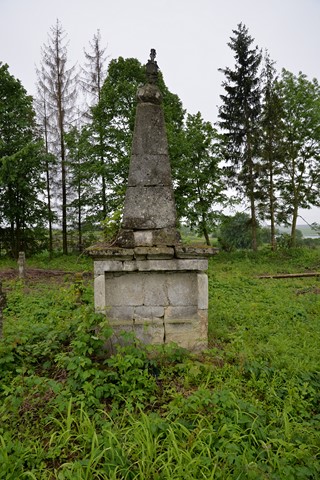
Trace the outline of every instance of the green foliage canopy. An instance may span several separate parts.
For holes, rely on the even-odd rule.
[[[2,241],[6,238],[5,243],[6,247],[13,256],[17,256],[20,250],[30,250],[34,239],[33,229],[42,226],[46,213],[46,208],[40,197],[45,185],[41,175],[43,171],[43,147],[35,129],[35,115],[32,105],[32,98],[27,93],[19,81],[10,74],[8,65],[0,65],[0,221]]]

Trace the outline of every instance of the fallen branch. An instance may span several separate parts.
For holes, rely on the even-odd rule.
[[[316,277],[320,276],[320,272],[310,272],[308,273],[304,273],[284,274],[264,275],[257,276],[259,277],[256,278],[263,279],[281,279],[290,278],[309,277]]]

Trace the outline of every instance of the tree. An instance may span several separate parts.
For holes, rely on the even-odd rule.
[[[56,218],[55,214],[52,207],[52,182],[53,170],[56,166],[56,158],[50,151],[49,140],[50,142],[50,119],[47,99],[46,98],[46,93],[38,87],[38,95],[34,102],[36,112],[38,121],[39,129],[42,134],[44,142],[45,154],[44,158],[45,162],[46,194],[47,208],[48,212],[47,219],[48,217],[49,237],[48,249],[50,256],[52,256],[53,250],[53,222]]]
[[[248,249],[252,246],[251,223],[251,217],[247,214],[242,212],[238,212],[233,216],[226,216],[222,217],[222,219],[219,230],[219,234],[218,239],[219,243],[224,250],[229,251],[236,249]],[[259,240],[258,234],[256,239]],[[257,230],[259,231],[259,225]]]
[[[67,254],[68,249],[67,242],[67,161],[66,154],[65,135],[69,127],[74,109],[74,101],[76,96],[74,67],[67,69],[67,52],[66,35],[58,19],[55,26],[51,27],[51,35],[48,36],[48,43],[42,47],[42,56],[41,69],[38,69],[38,84],[39,88],[46,100],[46,104],[49,112],[50,124],[50,132],[54,139],[55,152],[59,158],[60,168],[61,202],[62,204],[62,223],[63,253]]]
[[[176,193],[179,216],[187,218],[189,226],[205,237],[207,245],[210,245],[209,233],[213,230],[215,217],[218,213],[213,210],[214,206],[226,200],[223,194],[224,186],[222,179],[222,174],[219,164],[221,157],[217,132],[210,123],[203,120],[200,113],[194,115],[188,114],[186,122],[184,148],[183,152],[177,173],[177,184]]]
[[[319,193],[320,185],[320,88],[316,79],[309,81],[305,75],[300,72],[297,77],[289,71],[283,70],[279,85],[279,92],[283,106],[283,138],[284,160],[281,166],[281,173],[279,179],[279,188],[281,192],[282,203],[279,220],[286,222],[291,215],[291,245],[294,246],[296,242],[296,227],[300,208],[308,208],[312,205],[320,205],[320,197]]]
[[[283,107],[277,86],[276,71],[273,63],[267,53],[265,60],[265,65],[263,73],[264,84],[262,91],[263,95],[262,102],[262,109],[260,121],[260,151],[261,163],[259,181],[260,194],[259,195],[259,211],[261,216],[270,220],[270,237],[272,250],[276,250],[276,219],[279,207],[279,193],[277,183],[283,161],[284,152],[282,147]]]
[[[101,36],[99,29],[94,36],[92,42],[89,42],[90,52],[84,51],[86,61],[85,65],[82,69],[81,84],[86,95],[89,95],[90,103],[89,102],[90,107],[96,105],[100,100],[102,87],[106,77],[107,70],[105,64],[107,58],[105,54],[106,48],[101,47]]]
[[[234,36],[230,38],[229,46],[233,51],[236,62],[234,70],[227,68],[219,70],[225,75],[226,79],[222,84],[226,93],[220,96],[223,102],[219,109],[219,119],[218,124],[224,133],[225,152],[224,150],[225,159],[228,164],[228,170],[230,181],[230,185],[234,187],[249,200],[251,216],[252,242],[253,251],[257,249],[257,222],[256,201],[257,195],[256,182],[258,175],[257,155],[259,140],[258,132],[259,128],[260,102],[260,77],[258,73],[262,57],[258,47],[252,47],[253,40],[244,24],[239,23],[237,30],[233,30]]]
[[[40,197],[44,190],[44,183],[42,177],[44,152],[42,143],[37,135],[35,120],[35,114],[32,104],[32,97],[28,96],[21,83],[10,74],[8,65],[0,65],[0,220],[3,233],[8,227],[10,234],[9,248],[12,256],[17,257],[20,250],[31,250],[31,235],[31,229],[42,226],[45,216],[45,206]]]
[[[68,153],[68,166],[70,175],[69,186],[74,195],[70,195],[70,200],[68,205],[69,215],[74,221],[78,236],[78,250],[82,253],[83,247],[83,226],[86,220],[92,204],[93,192],[94,187],[92,184],[92,180],[90,172],[89,155],[90,150],[89,139],[89,130],[84,126],[74,127],[66,134],[66,145]]]

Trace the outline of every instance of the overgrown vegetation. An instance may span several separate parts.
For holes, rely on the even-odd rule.
[[[111,356],[102,348],[111,331],[104,318],[93,313],[91,280],[74,284],[69,273],[64,281],[8,280],[3,281],[9,305],[5,311],[4,335],[0,343],[0,478],[8,480],[27,479],[171,479],[318,479],[320,474],[319,402],[320,398],[319,343],[320,277],[275,280],[257,278],[259,274],[320,271],[319,250],[291,250],[276,252],[247,252],[221,253],[211,261],[209,273],[210,304],[209,317],[209,350],[194,356],[172,345],[162,348],[131,344]],[[82,262],[65,268],[82,271],[89,265]]]

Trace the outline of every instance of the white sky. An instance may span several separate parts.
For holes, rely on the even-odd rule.
[[[107,53],[111,59],[121,56],[125,58],[133,57],[145,64],[153,47],[157,50],[157,61],[169,89],[178,95],[189,113],[201,112],[204,119],[214,122],[217,116],[217,107],[220,103],[222,75],[217,69],[233,65],[232,53],[227,43],[238,23],[244,23],[260,48],[268,50],[278,69],[285,68],[297,75],[300,70],[311,79],[315,77],[320,80],[319,46],[320,28],[320,0],[0,0],[0,61],[8,64],[10,73],[20,80],[30,95],[35,93],[35,66],[40,64],[42,44],[47,43],[49,29],[59,19],[68,36],[70,65],[84,62],[83,49],[89,50],[89,43],[99,28],[101,33],[103,46],[107,46]],[[307,221],[320,223],[320,208],[300,213]]]

